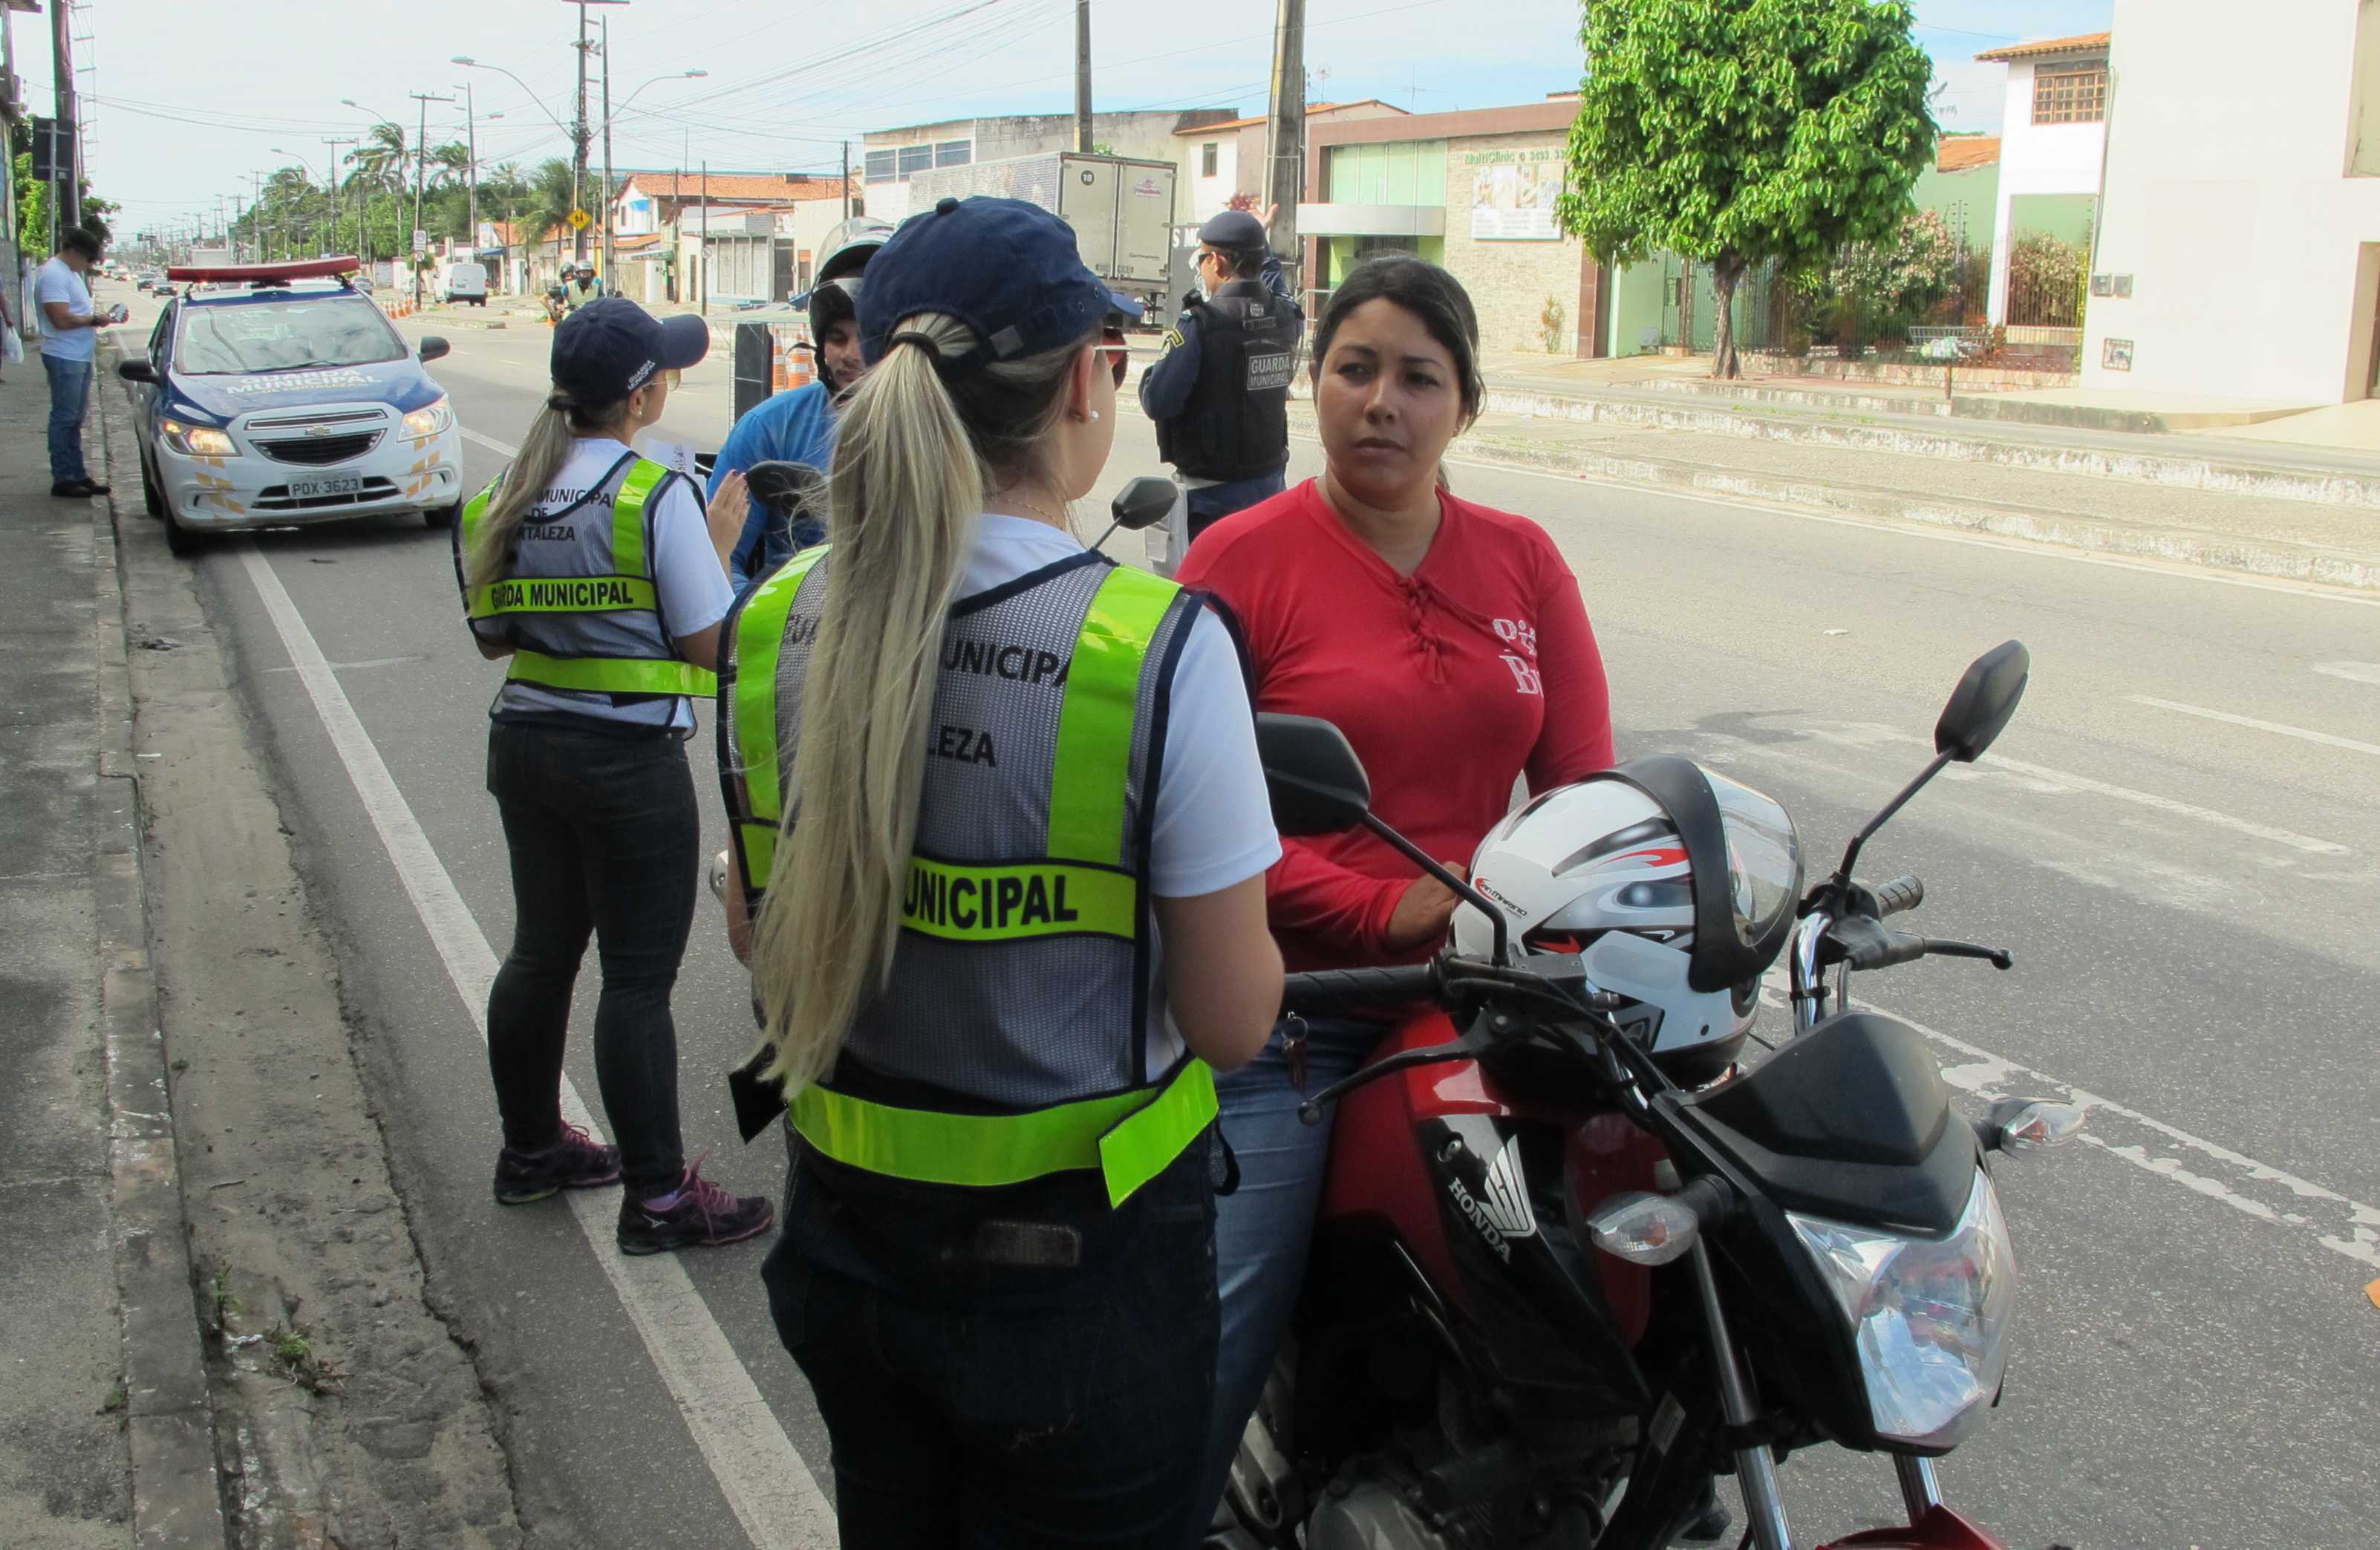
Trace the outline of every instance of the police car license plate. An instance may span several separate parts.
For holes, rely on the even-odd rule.
[[[294,499],[360,494],[364,482],[358,474],[289,481],[287,487],[289,496]]]

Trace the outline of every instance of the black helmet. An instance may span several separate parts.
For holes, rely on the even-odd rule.
[[[795,305],[807,305],[810,336],[815,347],[821,347],[830,330],[843,323],[856,323],[861,272],[895,229],[890,222],[861,216],[845,220],[830,230],[821,248],[823,256],[815,272],[813,288],[804,297],[795,299]],[[822,348],[816,348],[816,373],[832,393],[841,390],[827,364]]]

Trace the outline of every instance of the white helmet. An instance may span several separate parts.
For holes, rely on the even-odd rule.
[[[1473,860],[1471,882],[1506,912],[1508,933],[1523,951],[1581,953],[1591,983],[1629,999],[1613,1019],[1682,1080],[1709,1080],[1731,1063],[1754,1020],[1759,979],[1785,945],[1802,887],[1798,838],[1789,813],[1771,799],[1677,756],[1640,759],[1533,799],[1488,834]],[[1492,926],[1475,908],[1463,904],[1454,912],[1453,937],[1457,952],[1484,958],[1493,950]]]

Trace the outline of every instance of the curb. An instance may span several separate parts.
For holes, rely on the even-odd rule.
[[[104,498],[93,521],[101,625],[97,633],[100,834],[96,889],[112,1184],[109,1228],[115,1265],[136,1546],[140,1550],[225,1550],[227,1533],[166,1068],[149,950],[141,851],[143,826],[132,741],[133,714],[114,495]],[[95,407],[113,482],[109,402],[103,392]]]
[[[1855,384],[1795,388],[1759,384],[1720,384],[1697,380],[1656,379],[1645,384],[1655,392],[1694,397],[1723,397],[1742,401],[1840,412],[1888,413],[1946,417],[1953,412],[1952,403],[1937,395],[1930,398],[1860,391]]]
[[[2235,462],[2170,453],[2002,441],[1974,434],[1887,425],[1811,421],[1711,408],[1621,399],[1585,398],[1499,387],[1489,384],[1485,409],[1523,416],[1899,453],[2059,473],[2112,477],[2170,487],[2325,505],[2380,506],[2380,476]]]
[[[1771,478],[1667,459],[1611,456],[1565,450],[1543,451],[1525,445],[1465,437],[1449,448],[1453,457],[1650,489],[1763,504],[1891,523],[1941,528],[2090,553],[2182,564],[2211,570],[2380,594],[2380,561],[2306,548],[2291,548],[2171,530],[2146,529],[1991,503],[1959,503],[1896,490]],[[1313,435],[1310,409],[1293,430]]]

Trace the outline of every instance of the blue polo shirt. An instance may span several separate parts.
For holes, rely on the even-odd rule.
[[[814,383],[774,395],[739,418],[719,453],[705,496],[714,495],[725,474],[772,460],[804,464],[826,474],[831,464],[835,426],[833,398],[824,383]],[[798,548],[821,541],[823,533],[794,532],[755,502],[729,561],[730,581],[738,597],[777,568]]]

